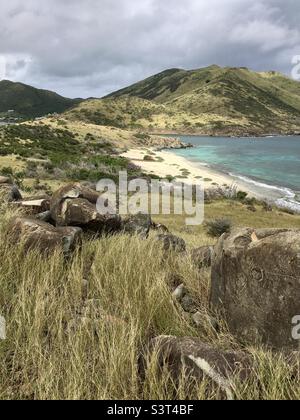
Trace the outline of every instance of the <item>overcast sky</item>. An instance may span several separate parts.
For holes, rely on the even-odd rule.
[[[50,89],[69,97],[101,96],[168,68],[176,67],[190,69],[215,64],[226,66],[245,66],[257,70],[277,70],[290,74],[292,57],[300,54],[300,0],[25,0],[0,0],[0,78],[28,83],[38,87]]]

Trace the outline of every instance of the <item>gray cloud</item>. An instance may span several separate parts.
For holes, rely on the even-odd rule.
[[[299,26],[300,4],[298,0],[154,0],[61,0],[12,0],[1,6],[0,25],[1,29],[0,48],[0,57],[6,61],[6,77],[54,90],[68,96],[100,96],[170,67],[196,68],[212,64],[235,66],[247,66],[256,70],[278,70],[290,74],[292,55],[300,55],[300,35]]]

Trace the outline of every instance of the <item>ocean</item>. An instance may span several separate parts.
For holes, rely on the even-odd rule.
[[[251,185],[265,192],[266,198],[276,196],[276,205],[287,207],[296,211],[300,211],[300,136],[276,137],[252,138],[224,138],[192,136],[176,136],[185,142],[193,144],[195,148],[176,150],[175,153],[199,165],[203,163],[220,172],[228,174],[240,180],[246,184]]]

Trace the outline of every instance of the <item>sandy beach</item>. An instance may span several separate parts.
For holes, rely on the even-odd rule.
[[[236,185],[237,189],[247,192],[250,197],[254,197],[258,199],[275,202],[289,196],[289,191],[287,189],[255,182],[248,179],[243,179],[223,173],[213,169],[204,163],[197,162],[192,162],[183,157],[176,154],[170,151],[158,151],[154,149],[131,149],[122,155],[130,160],[134,163],[142,168],[145,173],[166,177],[171,176],[182,182],[194,184],[202,182],[205,188],[222,187]],[[147,161],[150,157],[151,161]]]
[[[169,151],[160,151],[140,149],[132,149],[122,155],[130,160],[142,168],[144,172],[157,175],[163,177],[174,176],[178,181],[182,181],[186,183],[194,183],[203,181],[208,185],[231,185],[233,181],[230,176],[213,171],[209,168],[204,166],[197,166],[183,157],[177,155]],[[145,156],[150,156],[154,161],[148,161],[144,160]]]

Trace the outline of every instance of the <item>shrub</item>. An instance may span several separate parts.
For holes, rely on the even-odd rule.
[[[242,201],[243,201],[247,198],[248,194],[248,193],[242,191],[238,191],[237,194],[237,200]]]
[[[232,226],[232,222],[228,219],[216,219],[206,223],[206,225],[207,233],[211,236],[215,237],[219,237],[225,233],[229,233],[231,230]]]
[[[166,178],[166,180],[170,181],[168,182],[173,182],[176,178],[175,177],[171,175],[168,175],[164,178]]]
[[[136,138],[142,140],[149,140],[151,137],[147,134],[143,133],[139,133],[135,135]]]
[[[143,160],[149,162],[155,162],[155,158],[153,156],[147,155],[146,155]]]
[[[13,169],[10,167],[3,167],[0,172],[1,172],[2,175],[7,176],[12,176],[13,174]]]

